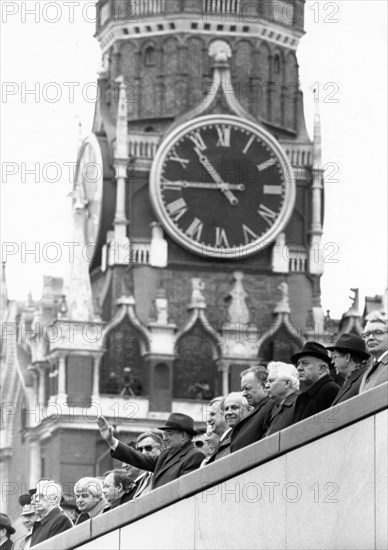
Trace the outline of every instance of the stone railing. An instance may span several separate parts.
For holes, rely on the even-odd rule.
[[[156,15],[163,13],[165,9],[165,0],[131,0],[135,8],[136,12],[139,16]]]
[[[305,272],[307,268],[307,252],[303,251],[299,249],[288,249],[289,267],[289,272]]]
[[[240,9],[240,0],[203,0],[203,13],[208,13],[217,15],[234,14],[239,13]]]
[[[160,141],[160,136],[158,135],[145,132],[141,132],[143,133],[130,134],[128,138],[129,156],[133,158],[148,159],[153,159],[154,157]]]
[[[311,167],[313,163],[313,144],[296,144],[293,142],[280,141],[280,142],[286,153],[293,167],[302,168]]]
[[[139,264],[150,265],[150,242],[133,242],[131,248],[131,264]]]
[[[97,31],[109,20],[116,22],[128,20],[139,21],[142,17],[149,16],[156,16],[165,13],[165,0],[108,0],[106,3],[100,0],[97,4]]]

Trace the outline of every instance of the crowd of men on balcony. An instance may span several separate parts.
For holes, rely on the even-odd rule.
[[[32,547],[55,535],[127,502],[136,501],[145,494],[199,468],[203,467],[294,424],[388,381],[388,326],[385,317],[377,316],[367,322],[362,339],[353,334],[342,334],[334,345],[326,348],[317,342],[307,342],[301,351],[292,356],[290,364],[275,361],[263,366],[251,367],[241,373],[241,391],[211,399],[207,411],[207,431],[202,441],[192,442],[197,435],[192,418],[186,414],[172,413],[161,428],[162,436],[152,432],[144,432],[137,438],[135,448],[121,442],[114,436],[113,429],[104,417],[97,418],[101,437],[109,444],[111,456],[123,463],[121,468],[106,473],[104,479],[85,477],[77,481],[74,487],[75,503],[64,511],[66,504],[63,500],[61,486],[55,480],[43,479],[38,481],[35,488],[19,498],[23,519],[29,532],[12,546],[9,536],[15,532],[9,516],[0,513],[0,550],[21,550]],[[330,376],[331,364],[345,380],[341,388]]]

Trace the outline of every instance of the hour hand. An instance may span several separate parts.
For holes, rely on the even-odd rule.
[[[237,205],[239,201],[230,189],[230,185],[224,182],[206,156],[202,153],[200,149],[196,147],[195,151],[199,159],[199,161],[204,167],[217,186],[226,197],[232,206]]]

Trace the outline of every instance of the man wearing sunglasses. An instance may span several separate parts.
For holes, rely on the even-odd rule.
[[[162,451],[163,446],[163,442],[161,437],[151,432],[144,432],[136,439],[136,450],[144,454],[144,456],[149,456],[158,457]],[[135,500],[139,497],[147,493],[151,490],[153,473],[149,471],[146,471],[137,477],[135,481],[137,488],[134,494],[133,500]]]
[[[197,434],[194,428],[194,421],[190,416],[179,413],[170,413],[165,425],[159,428],[163,433],[163,438],[165,449],[159,456],[148,456],[118,441],[113,435],[113,429],[104,417],[100,416],[97,420],[101,436],[110,446],[112,457],[137,467],[154,473],[151,484],[151,489],[157,488],[186,474],[199,468],[203,458],[203,453],[195,447],[192,441],[193,436]]]
[[[364,374],[361,381],[359,393],[362,393],[388,381],[388,324],[386,319],[380,315],[377,314],[368,320],[362,336],[365,342],[367,352],[371,354],[374,360],[373,363]]]

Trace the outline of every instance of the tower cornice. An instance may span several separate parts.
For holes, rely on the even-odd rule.
[[[294,28],[288,28],[276,23],[268,23],[267,21],[231,23],[225,22],[221,24],[219,18],[209,16],[207,22],[200,20],[192,14],[178,14],[168,16],[148,18],[140,21],[111,21],[98,32],[95,36],[99,42],[103,55],[118,41],[136,41],[140,39],[162,36],[171,37],[171,34],[188,34],[194,37],[199,36],[213,38],[216,31],[219,39],[252,38],[261,39],[278,46],[286,47],[296,52],[300,39],[305,33]]]

